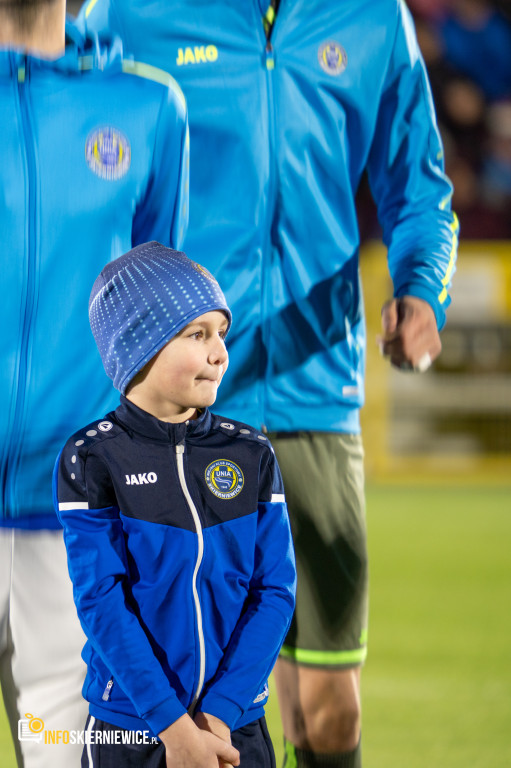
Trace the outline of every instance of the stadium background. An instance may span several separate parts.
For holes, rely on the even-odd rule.
[[[511,246],[511,3],[486,0],[410,0],[422,49],[428,68],[445,147],[446,169],[455,186],[453,204],[461,223],[460,250],[447,325],[442,335],[443,352],[427,375],[397,374],[379,357],[376,342],[381,304],[391,293],[376,215],[364,181],[359,196],[360,225],[364,240],[361,259],[368,328],[367,394],[363,420],[368,491],[367,504],[371,574],[370,650],[363,678],[364,765],[368,768],[467,768],[506,768],[511,765],[511,617],[511,556]],[[0,767],[15,768],[14,756],[4,712],[0,706]],[[278,757],[281,753],[281,734],[276,696],[272,695],[268,715]],[[68,11],[75,13],[80,4],[68,1]]]

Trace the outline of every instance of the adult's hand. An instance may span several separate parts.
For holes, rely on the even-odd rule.
[[[414,296],[404,296],[384,303],[382,310],[382,336],[377,339],[383,356],[389,358],[392,365],[400,369],[417,371],[421,372],[427,370],[433,360],[441,353],[441,343],[433,310],[427,302]]]

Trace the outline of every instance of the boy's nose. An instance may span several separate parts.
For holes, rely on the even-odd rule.
[[[214,344],[209,356],[209,363],[221,365],[225,363],[228,359],[228,355],[227,350],[223,341],[219,338]]]

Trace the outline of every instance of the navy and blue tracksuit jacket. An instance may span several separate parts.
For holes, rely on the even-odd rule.
[[[450,207],[451,187],[443,171],[443,155],[430,90],[412,19],[403,0],[281,0],[268,45],[262,22],[269,0],[153,0],[86,0],[79,21],[95,31],[120,34],[128,51],[168,71],[178,80],[187,100],[191,134],[190,223],[184,246],[187,255],[205,265],[221,283],[235,323],[229,337],[230,375],[219,394],[218,409],[235,417],[274,430],[359,431],[359,409],[363,402],[365,335],[362,291],[359,282],[359,235],[354,198],[365,168],[378,209],[395,296],[414,295],[431,303],[440,329],[444,324],[456,254],[457,224]]]
[[[3,237],[0,252],[1,296],[0,315],[0,526],[38,529],[60,527],[52,505],[51,478],[55,457],[69,434],[83,424],[115,407],[119,397],[104,373],[88,324],[88,300],[91,286],[105,264],[140,243],[155,240],[179,249],[187,226],[188,176],[187,116],[182,91],[167,73],[124,57],[120,41],[106,48],[92,36],[83,36],[68,23],[65,53],[54,62],[11,49],[0,49],[0,228]]]
[[[217,716],[234,729],[261,717],[268,693],[267,680],[285,636],[294,608],[295,564],[285,498],[277,462],[267,438],[244,424],[219,417],[206,410],[196,420],[180,424],[163,423],[122,397],[120,406],[106,417],[77,432],[66,444],[55,467],[54,484],[55,504],[62,523],[78,615],[88,639],[82,655],[89,668],[83,690],[93,716],[124,728],[160,732],[188,710],[203,711]]]

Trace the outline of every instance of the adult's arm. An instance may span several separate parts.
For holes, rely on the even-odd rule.
[[[444,172],[443,149],[438,131],[428,79],[416,38],[412,19],[404,3],[396,2],[395,37],[384,81],[373,141],[368,161],[368,174],[388,250],[388,264],[394,287],[394,300],[383,309],[384,322],[383,350],[395,364],[407,363],[414,364],[428,350],[433,358],[440,350],[438,332],[445,324],[445,312],[450,302],[449,289],[455,266],[458,237],[458,220],[451,210],[452,187]]]

